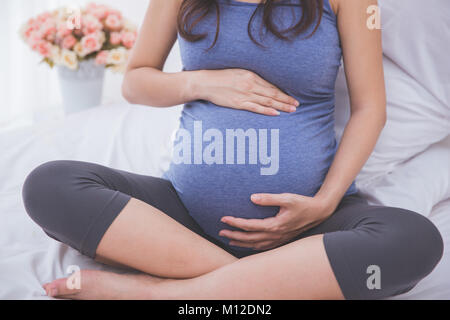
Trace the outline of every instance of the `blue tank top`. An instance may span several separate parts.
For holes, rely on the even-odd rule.
[[[273,117],[218,106],[208,101],[194,101],[186,104],[182,113],[180,129],[175,142],[174,158],[169,170],[162,176],[171,181],[189,213],[209,235],[225,243],[230,241],[217,235],[223,228],[232,229],[219,221],[224,215],[246,218],[265,218],[277,215],[279,208],[255,206],[249,199],[253,193],[292,193],[313,197],[320,188],[331,165],[338,147],[334,129],[334,89],[342,54],[335,16],[328,1],[324,0],[324,13],[319,27],[312,37],[304,39],[316,25],[311,26],[307,32],[290,41],[281,40],[269,32],[260,32],[261,16],[257,15],[252,25],[254,38],[262,45],[255,44],[248,35],[248,23],[257,5],[233,0],[219,0],[220,10],[220,33],[216,45],[207,52],[214,40],[216,25],[216,15],[214,10],[193,29],[195,33],[207,33],[207,38],[197,42],[189,42],[179,36],[179,42],[184,70],[196,70],[238,68],[252,71],[298,100],[302,104],[296,112]],[[297,22],[302,13],[301,6],[284,0],[276,5],[274,20],[280,28],[285,29]],[[354,181],[345,195],[356,193]]]

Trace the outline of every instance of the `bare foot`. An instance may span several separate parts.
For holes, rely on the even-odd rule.
[[[125,274],[123,275],[109,272],[85,270],[78,274],[79,286],[74,286],[76,283],[71,276],[68,286],[68,278],[56,280],[43,286],[48,296],[62,299],[85,300],[150,300],[156,298],[156,288],[158,283],[164,281],[164,279],[154,277],[144,274]],[[81,289],[70,289],[74,287],[78,287]]]

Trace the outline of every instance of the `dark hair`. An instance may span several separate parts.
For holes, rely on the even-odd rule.
[[[323,13],[323,1],[329,0],[295,0],[293,5],[301,6],[303,8],[301,17],[295,25],[287,29],[279,30],[275,25],[273,21],[273,10],[276,5],[278,0],[263,0],[257,6],[248,24],[248,33],[253,42],[260,45],[255,39],[251,31],[251,27],[257,13],[262,10],[262,20],[267,30],[279,38],[285,40],[289,40],[305,32],[314,22],[318,16],[316,25],[314,29],[307,37],[312,36],[319,27]],[[216,26],[216,32],[214,41],[210,48],[214,47],[218,39],[220,28],[220,8],[217,0],[183,0],[178,16],[178,30],[181,36],[188,41],[195,42],[205,38],[208,34],[193,34],[193,28],[213,10],[215,10],[217,19]]]

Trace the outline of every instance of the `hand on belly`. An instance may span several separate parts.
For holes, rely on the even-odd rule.
[[[245,219],[263,219],[276,217],[280,210],[280,205],[258,205],[251,201],[252,194],[265,193],[279,194],[286,193],[312,195],[315,191],[311,185],[315,185],[315,179],[310,179],[311,184],[302,182],[301,176],[295,177],[288,173],[271,176],[261,176],[258,169],[247,166],[234,167],[230,166],[211,167],[191,166],[184,168],[179,167],[171,170],[175,177],[172,181],[181,199],[191,215],[207,234],[225,243],[230,240],[218,235],[222,229],[234,229],[223,222],[222,218],[230,216]]]
[[[279,111],[286,112],[295,112],[297,107],[300,105],[298,101],[284,92],[255,73],[251,71],[242,69],[224,69],[220,70],[201,70],[194,79],[198,93],[202,100],[207,100],[217,105],[228,108],[248,111],[269,116],[276,116],[281,115]]]
[[[318,225],[327,219],[335,209],[323,200],[316,197],[308,197],[292,194],[284,194],[254,194],[251,198],[256,205],[263,206],[279,206],[279,211],[276,216],[263,219],[245,219],[227,216],[222,218],[221,221],[234,228],[234,231],[226,229],[220,231],[219,235],[231,240],[229,245],[257,250],[269,250],[289,242],[302,233]]]

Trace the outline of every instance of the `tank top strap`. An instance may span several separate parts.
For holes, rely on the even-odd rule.
[[[334,11],[331,6],[330,0],[323,0],[323,3],[324,11],[330,15],[333,19],[336,19],[336,15]]]

